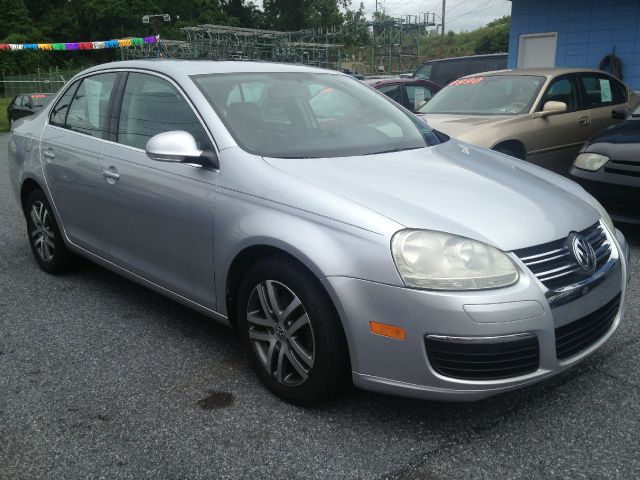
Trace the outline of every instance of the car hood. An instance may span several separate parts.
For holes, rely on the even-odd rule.
[[[291,176],[374,211],[406,227],[437,230],[480,240],[506,251],[535,245],[566,237],[570,232],[584,229],[596,222],[599,216],[596,210],[589,206],[590,196],[574,182],[522,161],[494,152],[452,140],[438,146],[387,154],[319,159],[264,158],[267,163]],[[349,208],[349,202],[345,202],[345,208]]]
[[[590,144],[599,143],[640,143],[640,118],[632,118],[616,125],[611,126],[605,129],[596,135],[591,140]]]
[[[455,138],[459,138],[480,128],[485,128],[507,122],[517,116],[509,115],[493,115],[489,116],[483,115],[469,116],[445,114],[421,114],[419,116],[427,121],[427,123],[435,129]]]

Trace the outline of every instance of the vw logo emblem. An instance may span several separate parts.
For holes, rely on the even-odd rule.
[[[573,233],[570,239],[570,249],[578,265],[587,273],[592,273],[596,267],[596,258],[594,250],[587,240],[583,236]]]

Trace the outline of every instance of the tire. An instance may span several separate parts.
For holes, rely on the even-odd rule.
[[[62,238],[50,205],[42,190],[36,189],[29,196],[26,205],[25,213],[27,224],[27,231],[32,252],[38,264],[45,271],[53,274],[67,271],[72,265],[72,255],[67,249]]]
[[[239,288],[237,307],[238,327],[256,374],[268,389],[286,401],[299,405],[309,405],[329,399],[343,390],[350,378],[350,366],[346,339],[337,313],[328,295],[317,279],[313,275],[290,259],[275,256],[264,259],[253,266],[244,277]]]

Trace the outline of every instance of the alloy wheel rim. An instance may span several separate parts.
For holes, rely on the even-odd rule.
[[[300,386],[308,379],[315,361],[315,342],[313,329],[307,312],[299,298],[285,284],[272,280],[265,280],[254,287],[250,295],[247,310],[247,317],[250,341],[253,349],[261,365],[278,383],[290,387]]]
[[[31,234],[33,244],[38,254],[43,261],[50,262],[54,256],[55,250],[55,237],[52,226],[52,220],[51,215],[47,207],[40,201],[36,201],[32,206],[30,213],[33,227]]]

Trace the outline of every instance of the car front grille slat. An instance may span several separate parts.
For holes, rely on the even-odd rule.
[[[431,336],[425,337],[425,344],[429,361],[434,370],[440,374],[448,377],[471,380],[491,380],[521,376],[536,371],[539,366],[539,347],[537,338],[533,333],[509,338],[483,339],[479,341],[461,341],[453,339],[443,339]]]
[[[556,355],[559,360],[564,360],[574,356],[585,350],[595,343],[611,329],[620,305],[620,293],[616,297],[602,307],[587,316],[555,329],[556,343]]]
[[[577,283],[586,278],[589,274],[582,269],[573,256],[568,244],[568,239],[561,239],[541,245],[513,251],[546,288],[553,290],[561,288]],[[610,258],[612,251],[610,243],[604,230],[598,223],[578,233],[583,236],[592,247],[596,255],[596,270],[602,268]]]

